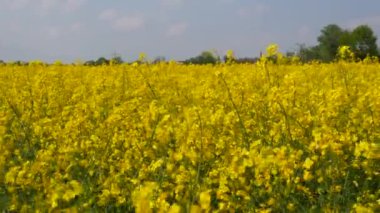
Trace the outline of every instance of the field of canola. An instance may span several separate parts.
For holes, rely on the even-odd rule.
[[[120,65],[89,67],[78,65],[47,65],[32,63],[28,66],[0,65],[0,211],[26,212],[62,210],[68,212],[252,212],[380,212],[380,64],[338,62],[330,64],[281,65],[268,63],[246,64],[184,65],[171,63]]]

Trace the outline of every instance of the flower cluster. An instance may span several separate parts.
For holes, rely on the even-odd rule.
[[[153,64],[142,63],[92,67],[56,64],[47,66],[40,63],[33,63],[28,66],[0,65],[0,209],[7,211],[24,212],[54,210],[79,211],[170,212],[224,212],[230,210],[241,212],[270,212],[339,211],[375,212],[380,210],[380,68],[378,63],[357,63],[346,61],[333,64],[245,64],[183,65],[172,62]],[[267,52],[276,55],[277,47],[273,46]]]

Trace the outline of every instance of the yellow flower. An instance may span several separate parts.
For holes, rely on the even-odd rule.
[[[202,212],[201,206],[200,208],[198,205],[192,205],[190,208],[190,213],[197,213]]]
[[[233,62],[234,58],[235,60],[235,55],[233,50],[227,50],[226,55],[226,62],[229,63]]]
[[[210,196],[209,192],[205,191],[206,192],[201,192],[199,196],[199,201],[201,208],[205,210],[209,209],[211,200],[211,196]]]
[[[315,161],[311,160],[308,156],[304,162],[303,167],[304,168],[308,170],[313,166],[314,162]]]
[[[288,203],[286,208],[288,209],[286,210],[293,211],[295,210],[295,205],[292,203]]]
[[[268,45],[266,49],[268,57],[269,56],[273,56],[277,54],[278,52],[278,45],[276,44],[272,44]]]
[[[308,181],[312,179],[313,177],[311,173],[309,171],[305,170],[303,175],[303,179],[306,181]]]
[[[348,46],[340,46],[338,49],[338,57],[343,60],[347,60],[354,59],[355,57],[355,56],[350,47]]]
[[[298,211],[300,206],[287,195],[303,198],[302,205],[309,206],[318,205],[318,198],[324,200],[322,211],[339,211],[351,204],[330,199],[347,190],[346,186],[355,187],[350,192],[357,202],[352,212],[372,212],[380,203],[376,189],[369,187],[377,184],[379,174],[377,161],[380,157],[378,124],[380,111],[380,74],[379,63],[369,58],[362,62],[341,61],[330,63],[290,64],[290,59],[279,53],[278,45],[272,44],[257,64],[219,63],[215,65],[186,65],[174,62],[149,64],[143,53],[135,63],[109,66],[53,65],[32,62],[30,67],[0,63],[0,185],[4,185],[7,198],[3,208],[15,212],[47,212],[46,208],[56,211],[90,211],[94,205],[103,208],[115,209],[131,204],[136,212],[201,212],[237,210],[242,212],[257,211]],[[349,56],[348,48],[340,48],[340,55]],[[228,51],[227,58],[233,59],[233,51]],[[213,202],[214,192],[217,202]]]
[[[71,189],[67,190],[66,190],[62,197],[65,201],[68,201],[74,198],[76,195],[73,190],[69,190]]]
[[[179,205],[175,204],[173,204],[169,209],[168,213],[180,213],[181,211],[181,207]]]
[[[12,167],[6,174],[5,178],[5,182],[9,184],[10,184],[14,183],[16,178],[18,174],[18,172],[20,169],[20,167]]]
[[[353,208],[354,209],[356,213],[374,213],[374,211],[370,208],[368,208],[362,205],[355,204]]]
[[[50,199],[51,206],[52,208],[56,208],[58,206],[58,202],[59,196],[57,193],[53,193],[53,194]]]
[[[73,180],[69,182],[69,186],[70,185],[72,189],[74,194],[77,195],[81,194],[83,190],[81,185],[78,181],[74,180]]]

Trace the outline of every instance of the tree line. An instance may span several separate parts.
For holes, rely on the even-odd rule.
[[[318,44],[314,46],[307,46],[304,44],[299,44],[297,50],[293,52],[287,52],[284,57],[290,58],[295,56],[299,58],[300,61],[305,63],[311,61],[330,62],[336,60],[339,47],[347,46],[355,56],[356,60],[362,60],[368,57],[379,57],[379,49],[376,42],[377,38],[372,28],[367,25],[360,25],[352,30],[344,29],[334,23],[326,26],[321,30],[321,34],[317,38]],[[214,51],[204,51],[196,56],[179,62],[186,64],[213,64],[227,62],[228,55],[221,57]],[[125,63],[120,55],[115,55],[109,59],[102,57],[95,60],[89,60],[84,62],[83,64],[89,66],[94,66],[116,64],[120,64]],[[252,58],[248,57],[240,58],[233,58],[233,63],[255,63],[261,58],[261,52],[259,57]],[[154,59],[151,63],[165,62],[166,61],[165,57],[159,56]],[[29,62],[20,61],[16,61],[12,64],[23,65],[27,65]],[[4,61],[0,60],[0,64],[4,64]]]
[[[362,60],[369,56],[374,56],[379,57],[379,49],[376,42],[377,38],[374,33],[372,29],[367,25],[361,25],[352,30],[343,29],[339,26],[335,24],[331,24],[326,26],[321,30],[321,34],[317,37],[318,42],[317,46],[307,47],[304,45],[300,45],[297,54],[301,59],[301,60],[305,62],[313,60],[318,60],[324,62],[330,62],[336,59],[337,55],[338,48],[342,46],[348,46],[358,60]]]
[[[331,24],[326,26],[321,30],[321,34],[317,37],[318,45],[308,47],[304,44],[298,45],[298,49],[294,52],[287,52],[284,57],[290,58],[296,56],[304,63],[312,61],[331,62],[337,59],[339,47],[345,46],[349,47],[350,51],[354,53],[356,60],[362,60],[368,57],[379,57],[379,49],[376,42],[377,38],[372,28],[367,25],[360,25],[351,31],[346,29],[343,29],[339,26],[335,24]],[[184,61],[184,63],[195,64],[214,64],[219,62],[226,61],[228,57],[224,55],[223,59],[210,51],[204,51],[199,55]],[[261,56],[261,52],[259,57],[251,58],[247,57],[243,58],[235,58],[234,63],[255,63]]]

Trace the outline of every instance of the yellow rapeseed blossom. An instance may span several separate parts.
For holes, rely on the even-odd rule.
[[[272,44],[268,45],[268,46],[266,50],[268,56],[273,56],[277,54],[278,52],[278,48],[279,48],[277,44]]]
[[[303,164],[303,167],[308,170],[313,166],[314,162],[314,161],[309,158],[306,158],[306,159]]]
[[[359,62],[350,59],[349,49],[341,48],[342,59],[330,64],[316,63],[301,64],[296,58],[292,61],[279,52],[278,46],[273,44],[256,64],[221,63],[214,65],[186,65],[175,62],[150,64],[143,53],[134,64],[115,64],[104,66],[65,65],[61,63],[47,64],[37,61],[25,66],[6,64],[0,65],[0,206],[3,211],[22,212],[77,212],[100,211],[144,212],[307,212],[311,211],[342,212],[378,212],[380,194],[378,189],[380,149],[380,65],[374,58]],[[228,52],[227,57],[232,58],[234,53]]]
[[[199,196],[199,201],[200,205],[203,210],[208,210],[210,207],[211,197],[209,193],[210,192],[201,192]]]

